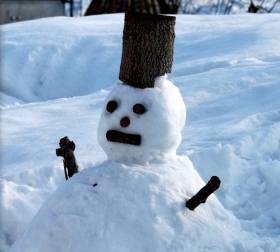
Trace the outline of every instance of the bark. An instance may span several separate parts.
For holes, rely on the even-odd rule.
[[[125,144],[129,144],[139,146],[141,143],[141,137],[140,135],[130,134],[123,133],[115,130],[109,130],[108,132],[107,130],[106,136],[107,140],[112,142],[116,142]]]
[[[75,173],[78,173],[78,167],[79,167],[77,163],[76,158],[74,154],[75,147],[75,143],[74,142],[69,140],[67,136],[63,137],[65,138],[60,139],[59,146],[60,144],[60,148],[56,149],[56,155],[64,158],[63,161],[65,176],[66,180],[69,178],[67,177],[72,177]],[[66,169],[68,172],[68,176],[67,176]]]
[[[186,205],[190,210],[194,210],[199,204],[204,203],[205,203],[209,195],[211,195],[214,191],[218,189],[220,185],[220,179],[216,176],[212,176],[208,183],[194,196],[189,200],[187,201]]]
[[[176,18],[171,16],[156,15],[130,12],[126,12],[125,17],[125,22],[123,34],[123,50],[119,78],[120,80],[129,85],[139,88],[154,87],[155,78],[171,72],[173,60],[173,51],[175,35],[174,27]]]

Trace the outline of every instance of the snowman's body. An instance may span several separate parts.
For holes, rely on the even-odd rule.
[[[64,251],[131,252],[212,251],[234,251],[233,247],[239,246],[243,251],[242,241],[238,241],[236,232],[239,232],[238,222],[229,212],[224,209],[214,195],[210,197],[205,204],[192,211],[186,208],[186,200],[195,194],[204,184],[187,157],[176,157],[176,150],[181,140],[181,131],[185,122],[185,107],[178,89],[164,77],[160,77],[157,81],[154,89],[138,89],[122,84],[117,84],[108,97],[105,102],[98,131],[98,140],[110,159],[96,167],[84,170],[72,178],[63,186],[59,188],[42,207],[22,236],[15,244],[13,251],[39,252]],[[124,134],[140,136],[140,145],[108,141],[106,137],[107,132],[113,130]],[[145,108],[145,112],[140,114],[134,113],[133,108],[135,104],[142,104]],[[113,100],[119,105],[112,110],[107,111],[107,103]],[[128,117],[129,123],[122,124],[121,119]]]
[[[107,161],[94,168],[84,170],[70,179],[64,186],[60,187],[42,207],[22,236],[15,245],[13,251],[32,252],[68,251],[75,252],[95,251],[100,252],[143,252],[200,251],[235,251],[231,249],[238,243],[242,246],[242,241],[237,240],[238,221],[223,208],[214,196],[209,197],[207,203],[193,211],[188,210],[185,205],[188,195],[194,195],[204,184],[188,159],[178,157],[173,163],[137,165],[126,164],[121,162]]]

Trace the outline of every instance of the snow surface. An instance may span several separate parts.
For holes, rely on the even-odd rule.
[[[125,243],[127,247],[137,251],[135,240],[140,251],[258,251],[280,251],[280,197],[279,193],[280,163],[280,45],[280,14],[257,15],[211,16],[197,16],[177,15],[173,72],[167,76],[179,89],[188,110],[187,122],[182,132],[182,141],[177,151],[178,157],[172,162],[141,165],[137,164],[106,161],[107,157],[97,141],[98,125],[106,97],[118,81],[122,39],[123,14],[115,14],[80,18],[49,18],[6,25],[1,26],[1,215],[1,251],[8,251],[18,238],[14,251],[21,246],[27,248],[40,246],[39,241],[47,241],[44,246],[62,251],[91,251],[93,247],[87,247],[90,240],[99,238],[103,251],[115,251]],[[64,178],[62,160],[54,155],[60,139],[66,135],[77,144],[75,152],[81,172],[66,182]],[[183,204],[206,183],[213,174],[219,176],[222,183],[220,188],[192,213]],[[63,244],[67,232],[74,239]],[[100,224],[91,232],[92,223]],[[76,230],[89,231],[84,236]],[[117,214],[124,219],[115,222]],[[69,210],[69,204],[74,202],[74,207]],[[97,212],[107,206],[106,212]],[[138,231],[147,230],[145,236]],[[120,215],[126,208],[126,215]],[[100,215],[104,219],[95,219]],[[99,226],[101,232],[95,232]],[[71,226],[73,230],[64,229]],[[131,188],[130,192],[123,188]]]

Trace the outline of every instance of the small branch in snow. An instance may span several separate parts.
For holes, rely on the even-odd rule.
[[[76,161],[76,159],[74,153],[75,148],[75,144],[74,142],[69,140],[67,136],[63,137],[65,138],[60,139],[59,145],[61,148],[56,149],[56,155],[64,158],[63,162],[66,181],[69,178],[67,177],[72,177],[75,173],[78,173],[78,167],[79,167]],[[66,169],[67,167],[68,175],[68,176],[67,175]]]
[[[199,204],[204,203],[205,203],[209,195],[219,188],[221,182],[219,178],[216,176],[212,176],[208,183],[194,196],[189,200],[186,203],[186,207],[190,209],[190,210],[194,210]]]

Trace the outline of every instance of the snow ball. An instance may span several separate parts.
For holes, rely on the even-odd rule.
[[[158,159],[173,157],[176,155],[176,151],[181,141],[181,132],[185,124],[186,116],[186,109],[181,95],[177,87],[172,83],[166,79],[166,76],[162,76],[155,79],[155,87],[142,89],[132,87],[123,83],[117,83],[109,94],[104,103],[98,129],[98,141],[110,160],[119,161],[136,161],[145,162]],[[132,142],[127,141],[132,138]]]

